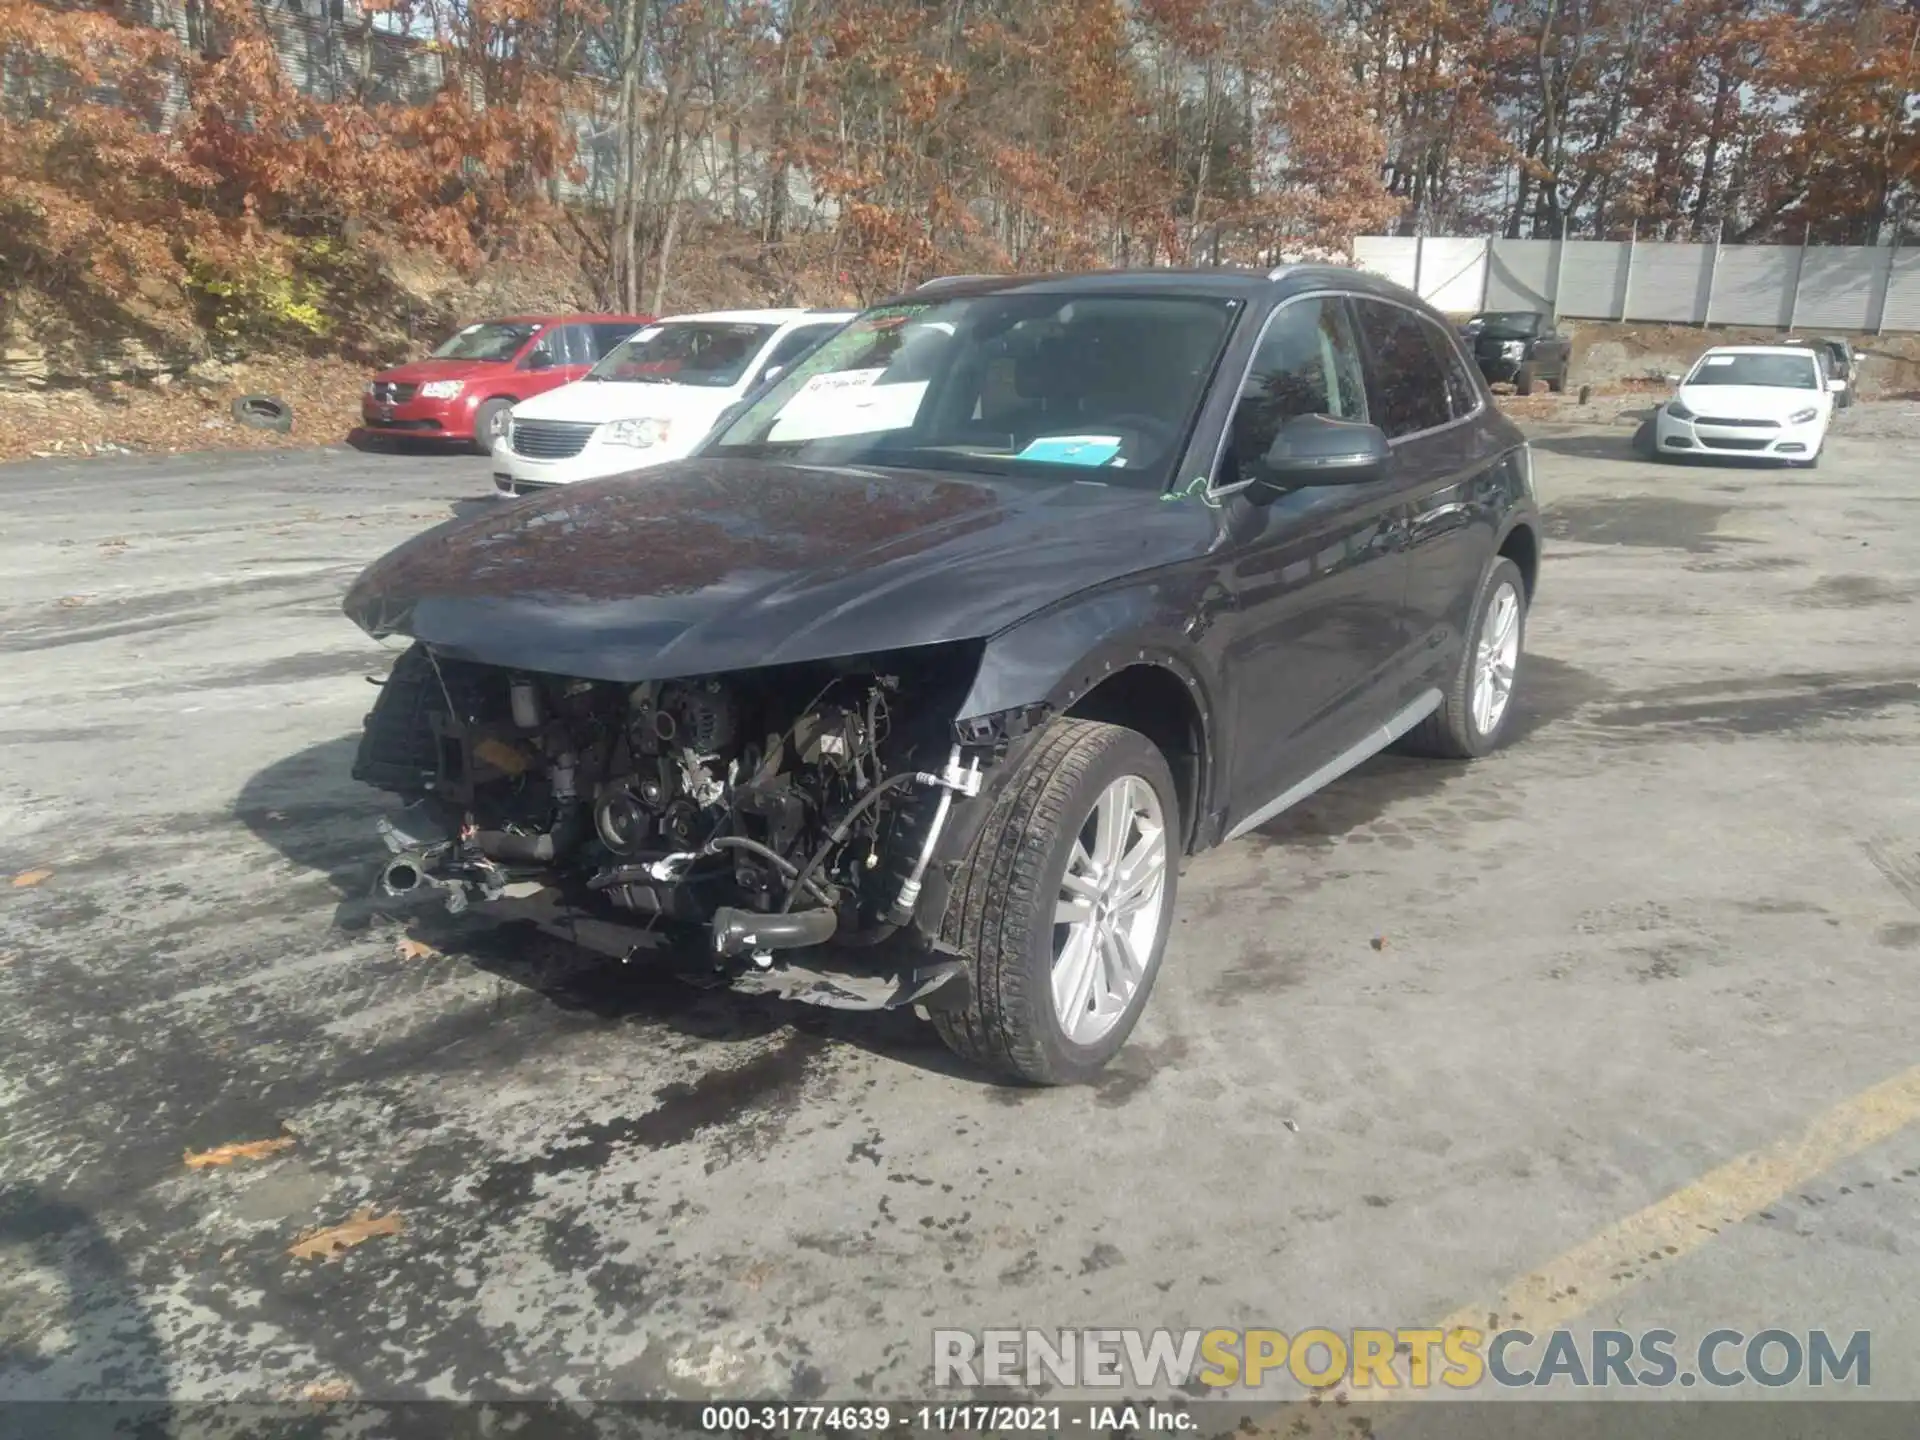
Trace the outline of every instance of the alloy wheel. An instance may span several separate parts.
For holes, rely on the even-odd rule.
[[[1510,701],[1519,654],[1521,606],[1518,591],[1511,582],[1501,582],[1487,605],[1477,643],[1471,706],[1474,726],[1482,736],[1490,735],[1498,728]]]
[[[1051,991],[1055,1014],[1067,1039],[1081,1045],[1093,1044],[1114,1028],[1128,1012],[1147,977],[1165,902],[1169,857],[1165,821],[1159,797],[1146,779],[1124,774],[1102,792],[1075,838],[1056,902]]]

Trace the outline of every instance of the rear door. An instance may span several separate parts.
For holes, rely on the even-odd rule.
[[[1420,312],[1379,299],[1361,298],[1355,302],[1365,343],[1371,395],[1394,452],[1394,472],[1407,513],[1405,616],[1409,646],[1394,687],[1400,699],[1410,698],[1448,672],[1459,653],[1479,579],[1494,550],[1495,509],[1502,456],[1476,422],[1491,401],[1448,330]]]
[[[575,381],[583,377],[599,357],[592,326],[585,323],[570,323],[551,331],[556,363],[550,374],[556,376],[546,388],[552,388]]]
[[[1234,514],[1227,579],[1234,603],[1222,662],[1233,709],[1231,826],[1244,823],[1270,801],[1349,746],[1392,713],[1382,690],[1405,646],[1403,558],[1398,549],[1396,482],[1390,477],[1372,485],[1309,487]],[[1358,341],[1346,299],[1329,294],[1286,301],[1269,319],[1244,380],[1215,475],[1216,494],[1229,495],[1248,484],[1250,459],[1264,454],[1284,420],[1309,413],[1351,420],[1372,419]]]

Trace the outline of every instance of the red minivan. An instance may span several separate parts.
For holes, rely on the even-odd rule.
[[[582,378],[590,367],[653,317],[598,314],[568,314],[544,316],[514,316],[467,325],[423,359],[382,371],[367,384],[362,399],[363,433],[462,442],[489,454],[513,403]]]

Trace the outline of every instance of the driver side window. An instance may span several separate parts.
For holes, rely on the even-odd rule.
[[[1276,312],[1262,337],[1233,413],[1221,474],[1215,482],[1224,487],[1248,478],[1247,466],[1266,454],[1285,421],[1307,414],[1360,422],[1367,418],[1363,369],[1348,307],[1338,296],[1293,301]]]

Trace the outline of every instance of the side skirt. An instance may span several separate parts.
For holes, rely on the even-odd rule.
[[[1389,746],[1438,709],[1443,699],[1440,689],[1431,689],[1424,692],[1377,729],[1369,732],[1353,745],[1235,825],[1224,838],[1228,841],[1236,839],[1295,805]]]

